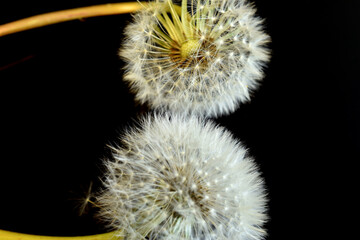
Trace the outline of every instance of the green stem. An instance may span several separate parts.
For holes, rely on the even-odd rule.
[[[109,15],[121,14],[130,13],[138,10],[142,8],[146,3],[133,2],[125,2],[123,3],[107,4],[71,9],[42,14],[19,20],[12,22],[6,24],[0,25],[0,37],[10,34],[22,31],[40,27],[57,23],[73,20],[86,18],[91,17]]]
[[[67,240],[121,240],[125,238],[117,236],[119,232],[112,232],[108,233],[100,234],[85,236],[72,236],[68,237],[60,236],[62,237],[53,236],[49,236],[33,235],[29,234],[17,233],[9,231],[1,230],[0,228],[0,239],[3,240],[62,240],[60,239]]]

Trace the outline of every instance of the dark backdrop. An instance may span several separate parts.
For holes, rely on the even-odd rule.
[[[1,117],[0,194],[0,229],[36,234],[57,235],[80,235],[98,233],[105,231],[101,224],[94,218],[91,210],[79,217],[78,209],[91,183],[95,192],[98,188],[102,170],[102,160],[110,155],[106,145],[116,141],[118,134],[148,109],[135,103],[127,87],[122,81],[122,62],[116,54],[121,43],[123,28],[131,19],[129,14],[94,18],[63,23],[6,36],[0,38],[0,113]],[[355,189],[349,192],[350,184],[358,179],[351,174],[352,164],[359,159],[360,117],[359,111],[360,23],[359,1],[339,1],[335,4],[328,1],[287,1],[255,0],[259,15],[264,18],[267,31],[271,36],[272,60],[266,70],[266,77],[250,103],[241,106],[235,113],[214,120],[219,124],[226,127],[247,146],[259,165],[265,179],[269,194],[269,214],[271,219],[267,225],[269,239],[322,239],[325,234],[339,232],[338,222],[348,222],[335,217],[338,213],[349,212]],[[109,2],[100,0],[56,1],[36,1],[3,1],[0,5],[0,24],[46,12]],[[339,203],[339,197],[349,204]]]

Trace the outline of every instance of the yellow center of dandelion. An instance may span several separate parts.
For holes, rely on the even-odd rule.
[[[182,44],[180,51],[181,55],[181,56],[183,59],[187,58],[198,51],[201,46],[201,44],[196,40],[190,40]]]
[[[156,48],[152,52],[153,56],[152,59],[159,59],[158,62],[170,59],[173,61],[169,64],[167,63],[163,66],[170,66],[170,69],[175,71],[180,68],[186,68],[201,71],[206,68],[208,64],[208,60],[215,58],[216,52],[216,48],[212,41],[212,37],[201,33],[206,24],[206,16],[201,16],[201,14],[206,14],[199,10],[190,14],[188,11],[188,0],[181,0],[181,7],[173,4],[173,1],[164,1],[164,2],[155,13],[156,23],[152,32],[152,40]],[[198,1],[195,9],[202,9],[199,5],[202,1]],[[191,4],[195,4],[196,1],[192,1]],[[176,68],[171,68],[171,67],[176,66]],[[211,9],[205,10],[210,11]]]

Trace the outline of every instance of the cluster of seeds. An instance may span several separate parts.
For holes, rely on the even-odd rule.
[[[143,103],[148,103],[151,107],[169,110],[175,112],[187,112],[203,116],[216,116],[233,112],[241,102],[249,101],[251,91],[257,87],[259,82],[263,77],[263,66],[269,59],[269,52],[265,45],[269,42],[269,36],[262,31],[262,20],[255,16],[255,10],[243,0],[183,0],[181,8],[169,0],[158,0],[135,16],[135,21],[126,28],[126,39],[119,53],[127,63],[125,79],[129,83],[136,95],[137,100]]]
[[[216,116],[233,112],[241,102],[249,101],[251,91],[255,89],[263,76],[262,68],[269,59],[269,52],[266,46],[270,37],[262,31],[262,20],[255,16],[255,9],[243,0],[181,0],[181,8],[171,0],[156,0],[134,16],[135,21],[126,28],[126,40],[120,54],[127,62],[125,78],[141,103],[147,103],[153,108],[167,111],[168,114],[156,114],[142,120],[139,128],[130,129],[122,138],[122,144],[113,148],[113,160],[106,162],[107,172],[104,180],[105,190],[97,196],[97,202],[101,210],[100,215],[112,227],[122,231],[118,234],[126,239],[215,240],[219,239],[260,240],[266,235],[263,226],[267,219],[264,185],[256,166],[240,143],[233,139],[229,132],[199,117]]]
[[[107,163],[108,172],[105,181],[106,190],[97,198],[101,208],[101,216],[115,228],[125,230],[122,234],[128,239],[199,239],[259,239],[266,233],[260,228],[266,219],[264,190],[262,181],[252,160],[247,156],[246,151],[225,129],[218,127],[211,123],[205,123],[195,117],[174,116],[160,116],[150,117],[141,123],[141,129],[134,129],[128,132],[122,139],[122,146],[114,148],[114,160]]]

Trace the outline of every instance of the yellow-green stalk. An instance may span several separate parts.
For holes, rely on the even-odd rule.
[[[140,9],[146,5],[146,3],[132,2],[125,2],[123,3],[105,4],[101,5],[91,6],[72,9],[59,11],[48,13],[42,14],[19,20],[6,24],[0,25],[0,37],[18,32],[40,27],[57,23],[74,20],[80,20],[86,18],[98,16],[110,15],[131,13]]]
[[[120,234],[117,232],[113,232],[101,234],[85,236],[74,236],[70,237],[60,236],[45,236],[28,234],[18,233],[9,231],[1,230],[0,228],[0,239],[3,240],[121,240],[124,238],[117,236]]]

